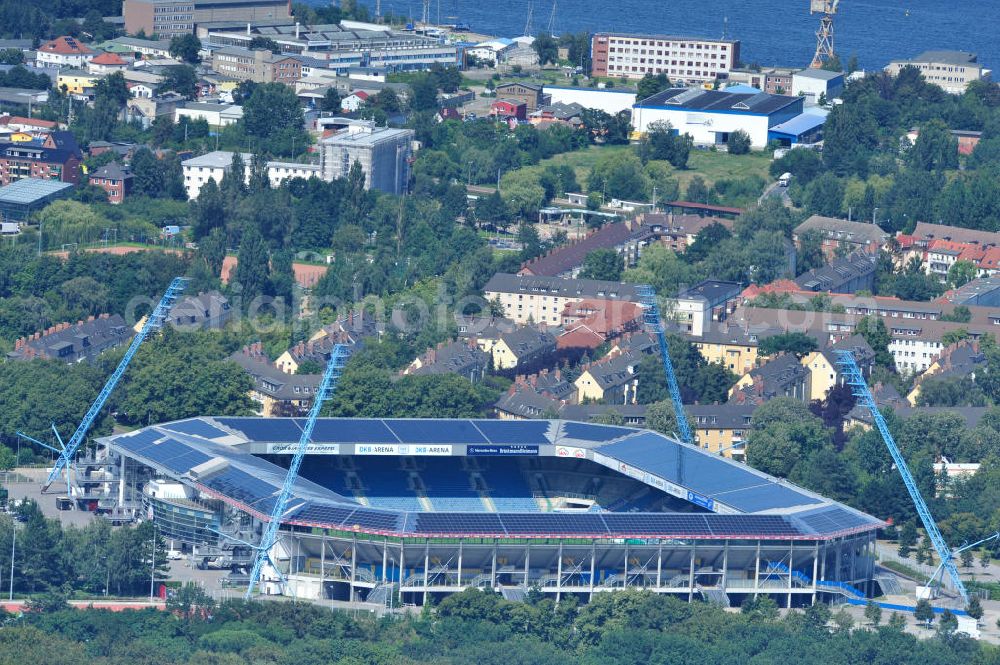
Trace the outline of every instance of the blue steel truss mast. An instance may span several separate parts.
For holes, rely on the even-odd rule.
[[[960,577],[954,561],[954,554],[945,541],[935,521],[899,448],[896,443],[858,366],[851,350],[836,350],[838,364],[843,368],[846,384],[852,387],[852,391],[859,403],[868,409],[902,478],[921,520],[925,530],[941,561],[939,568],[943,567],[948,573],[956,590],[966,605],[969,600],[967,591]]]
[[[347,345],[338,344],[333,348],[310,410],[282,487],[267,524],[259,545],[252,547],[257,551],[245,597],[248,601],[252,596],[254,588],[258,583],[264,564],[268,562],[276,573],[281,574],[271,558],[270,552],[276,541],[281,519],[284,515],[309,442],[323,403],[332,395],[335,390],[350,351]]]
[[[665,335],[665,330],[661,317],[655,291],[650,285],[638,285],[636,289],[644,309],[644,322],[647,328],[656,335],[670,395],[674,407],[679,435],[683,443],[694,444],[692,433],[685,413],[680,390],[669,354],[669,348]]]
[[[43,487],[44,492],[65,469],[68,490],[70,482],[70,468],[74,457],[91,426],[120,380],[141,345],[150,334],[160,329],[170,310],[186,287],[189,280],[183,277],[178,277],[173,279],[160,301],[138,333],[133,338],[124,356],[84,416],[68,443],[63,443],[54,424],[52,428],[62,449],[54,448],[20,432],[16,434],[58,454],[54,465]]]

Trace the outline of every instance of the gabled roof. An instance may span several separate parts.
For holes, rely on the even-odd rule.
[[[29,360],[35,358],[45,358],[76,362],[82,360],[90,361],[103,351],[121,344],[132,337],[134,331],[126,325],[124,319],[119,315],[104,315],[97,317],[91,317],[86,321],[80,321],[75,324],[65,323],[58,324],[26,338],[16,340],[14,350],[7,354],[8,358],[15,360]]]
[[[104,179],[118,181],[122,181],[133,178],[133,174],[116,162],[111,162],[90,174],[89,179]]]
[[[614,249],[625,244],[636,233],[626,223],[614,222],[605,225],[581,239],[567,243],[552,250],[546,254],[523,264],[520,273],[530,275],[558,276],[568,273],[581,266],[589,253],[598,249]]]
[[[504,342],[515,357],[522,358],[549,350],[555,351],[556,343],[555,337],[551,333],[530,327],[524,326],[509,333],[505,333],[500,336],[500,340]]]
[[[97,56],[91,60],[91,64],[110,66],[127,66],[126,61],[116,54],[107,52],[105,52]]]
[[[62,36],[43,44],[38,48],[38,52],[65,55],[87,55],[95,52],[92,49],[81,43],[75,38],[67,36]]]

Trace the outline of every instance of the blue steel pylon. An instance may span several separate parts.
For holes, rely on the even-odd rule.
[[[269,563],[274,571],[284,579],[279,569],[270,556],[270,551],[276,542],[281,520],[286,511],[288,502],[316,422],[324,401],[330,397],[335,390],[350,350],[347,345],[339,344],[333,348],[311,408],[287,473],[281,490],[259,544],[250,546],[257,552],[245,596],[248,600],[252,597],[254,588],[258,583],[264,564]]]
[[[857,364],[851,350],[836,350],[837,362],[844,370],[845,383],[850,386],[855,397],[868,409],[899,472],[916,509],[927,534],[941,561],[941,565],[948,573],[956,590],[966,605],[969,600],[967,591],[955,565],[953,552],[944,539],[898,446],[895,441]]]
[[[129,364],[148,335],[160,329],[170,310],[186,287],[190,279],[183,277],[178,277],[173,279],[163,296],[140,330],[133,338],[124,356],[84,416],[68,443],[64,444],[54,424],[52,428],[61,449],[57,449],[20,432],[16,434],[56,453],[57,457],[54,465],[42,489],[47,490],[62,471],[66,470],[67,492],[71,486],[70,471],[73,458],[98,415],[125,372]]]
[[[674,407],[677,424],[682,442],[689,444],[694,444],[693,436],[685,413],[680,390],[669,354],[669,348],[665,335],[665,330],[661,317],[655,291],[650,285],[638,285],[636,289],[644,310],[644,322],[647,328],[656,335],[670,395]]]

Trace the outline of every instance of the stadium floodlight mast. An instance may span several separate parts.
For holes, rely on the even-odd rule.
[[[55,453],[57,458],[41,490],[45,492],[64,470],[66,474],[67,496],[71,499],[71,472],[72,460],[94,422],[140,347],[147,337],[161,328],[171,309],[185,289],[189,281],[187,277],[176,277],[171,282],[161,299],[140,330],[133,338],[124,356],[86,413],[68,442],[64,443],[55,425],[52,428],[60,448],[55,448],[19,431],[15,434]]]
[[[934,573],[929,584],[933,582],[941,568],[947,571],[955,589],[959,594],[963,602],[967,604],[969,600],[968,593],[955,565],[953,552],[944,539],[928,506],[922,495],[914,478],[880,411],[851,350],[836,350],[837,363],[844,370],[845,384],[851,386],[853,394],[860,404],[868,409],[879,432],[901,476],[926,532],[940,559],[939,570]]]
[[[226,536],[255,550],[256,554],[247,589],[244,597],[248,600],[252,598],[254,589],[258,584],[264,564],[268,563],[284,584],[286,579],[271,557],[270,551],[276,543],[278,531],[294,486],[303,459],[323,403],[332,395],[335,390],[346,361],[350,353],[350,346],[338,343],[333,348],[307,418],[283,484],[259,544],[254,545]]]

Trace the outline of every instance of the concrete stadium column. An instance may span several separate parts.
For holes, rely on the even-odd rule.
[[[836,581],[842,581],[842,556],[844,543],[842,539],[838,539],[835,557],[835,561]]]
[[[753,583],[754,593],[755,600],[759,594],[759,579],[760,567],[761,545],[760,539],[758,539],[755,560],[755,574]]]
[[[595,584],[596,562],[596,544],[592,540],[591,560],[590,565],[589,596],[588,601],[592,601],[593,597]]]
[[[405,568],[405,540],[401,538],[400,541],[399,571],[400,600],[401,606],[403,602],[403,579]]]
[[[386,537],[383,542],[382,572],[382,583],[385,584],[387,576],[388,552],[388,541]]]
[[[662,588],[662,560],[663,546],[661,541],[658,546],[657,563],[657,571],[656,586],[658,590]]]
[[[787,607],[791,608],[792,604],[793,573],[794,571],[794,541],[789,541],[789,560],[788,567],[789,571],[788,576],[788,582]]]
[[[814,544],[814,557],[812,577],[812,603],[815,604],[817,600],[818,590],[818,577],[817,579],[819,560],[819,543],[817,540]]]
[[[491,589],[496,590],[497,586],[497,543],[495,538],[494,542],[492,554],[491,579]]]
[[[426,606],[428,594],[427,589],[428,585],[429,565],[429,542],[425,542],[424,574],[423,585],[423,600],[422,604]]]
[[[695,574],[696,541],[692,540],[689,564],[689,573],[688,596],[688,602],[692,602],[693,597]]]
[[[356,588],[355,590],[356,574],[358,553],[357,546],[357,536],[355,535],[352,541],[351,557],[350,568],[351,572],[350,581],[350,590],[349,597],[352,601],[356,601]]]
[[[560,540],[557,558],[557,569],[556,602],[558,603],[561,599],[562,577],[563,551],[563,542]]]
[[[119,484],[119,493],[118,503],[120,508],[124,508],[124,504],[126,469],[126,457],[122,452],[121,457],[121,464]]]
[[[728,539],[724,541],[722,572],[720,585],[724,593],[728,586],[728,561],[729,541]]]
[[[524,578],[523,585],[527,590],[530,571],[530,541],[527,541],[525,545],[525,555]]]
[[[827,579],[826,574],[827,545],[827,541],[824,541],[822,547],[822,557],[820,575],[820,579],[825,580]]]
[[[460,590],[462,586],[462,577],[463,555],[463,541],[459,542],[458,562],[458,566],[457,585]]]

